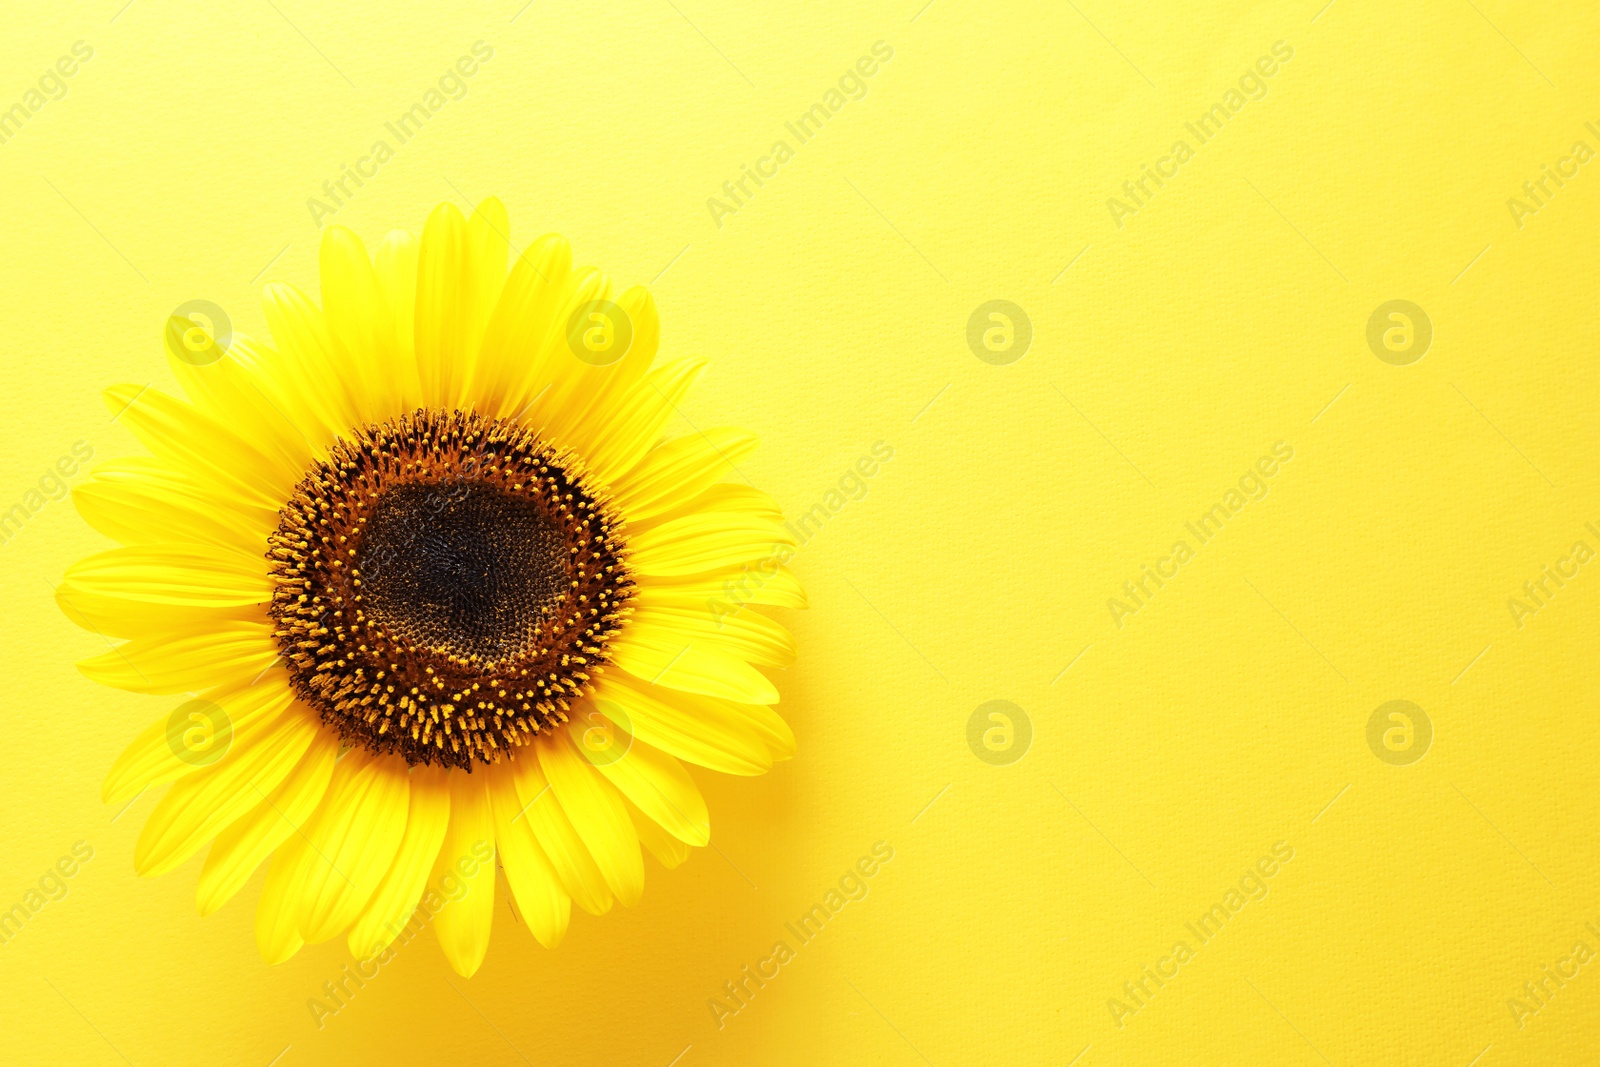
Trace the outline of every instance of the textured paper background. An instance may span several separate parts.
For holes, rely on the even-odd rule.
[[[0,904],[9,908],[81,840],[94,855],[0,952],[0,1060],[151,1064],[517,1063],[521,1064],[1574,1064],[1594,1055],[1600,964],[1592,958],[1535,1013],[1507,1005],[1584,943],[1599,952],[1594,638],[1600,618],[1600,561],[1586,564],[1519,627],[1507,602],[1600,528],[1595,341],[1600,161],[1562,163],[1578,140],[1600,152],[1600,15],[1591,4],[1460,0],[1107,3],[726,4],[714,0],[348,5],[100,0],[10,7],[0,39],[0,107],[16,103],[79,40],[94,54],[0,146],[3,510],[81,440],[103,459],[136,450],[98,396],[113,381],[169,385],[159,331],[179,303],[206,298],[260,336],[259,285],[282,278],[315,292],[317,227],[305,202],[386,138],[395,154],[329,218],[367,236],[420,224],[436,201],[505,200],[516,246],[554,229],[623,284],[652,283],[663,314],[665,355],[706,354],[712,365],[684,411],[694,425],[746,424],[764,437],[743,473],[795,513],[821,503],[877,441],[895,453],[795,560],[814,606],[790,617],[803,657],[779,682],[800,754],[760,780],[704,775],[716,843],[674,873],[652,866],[641,905],[575,921],[558,951],[541,950],[500,903],[488,961],[470,982],[451,975],[429,933],[318,1024],[309,1004],[351,959],[338,941],[266,968],[252,939],[257,883],[205,922],[191,903],[200,860],[156,881],[133,877],[131,850],[151,795],[122,812],[99,804],[101,776],[133,734],[172,703],[93,687],[71,665],[104,646],[56,612],[50,590],[67,563],[103,545],[64,501],[48,500],[0,550],[0,659],[7,681]],[[735,1015],[708,1006],[880,840],[895,858]],[[1367,743],[1368,716],[1389,700],[1414,701],[1432,724],[1431,750],[1407,767],[1381,761]],[[968,349],[968,316],[996,298],[1025,308],[1034,338],[1020,361],[991,366]],[[1400,298],[1424,308],[1435,336],[1420,362],[1381,362],[1365,339],[1373,309]],[[995,767],[967,746],[968,718],[996,698],[1023,708],[1034,736],[1022,760]],[[1207,545],[1184,530],[1280,441],[1294,455]],[[385,130],[480,40],[494,53],[404,146]],[[1294,853],[1207,945],[1186,931],[1279,841]],[[807,144],[785,130],[880,41],[894,52]],[[1279,42],[1293,52],[1205,145],[1186,129]],[[1107,603],[1182,538],[1195,554],[1119,628]],[[1183,138],[1198,148],[1119,228],[1106,203]],[[719,226],[706,202],[782,138],[794,153]],[[1194,954],[1141,1008],[1123,989],[1181,940]],[[1548,167],[1578,168],[1523,215],[1507,205]]]

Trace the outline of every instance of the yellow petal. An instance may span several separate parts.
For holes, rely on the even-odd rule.
[[[658,443],[668,422],[679,409],[679,405],[706,364],[702,359],[686,359],[664,365],[653,370],[637,385],[620,398],[602,422],[597,422],[590,437],[594,443],[584,448],[596,484],[609,486],[640,461],[651,447]]]
[[[526,821],[532,830],[536,841],[560,879],[563,887],[573,902],[591,914],[602,914],[611,908],[614,897],[595,861],[556,798],[535,754],[523,747],[510,761],[510,769],[522,807],[518,819]],[[549,743],[550,739],[542,734],[535,745]]]
[[[224,752],[270,725],[294,700],[284,671],[271,671],[254,685],[216,688],[158,718],[127,747],[109,771],[101,789],[105,803],[123,803],[151,786],[171,781],[216,762],[210,749],[195,747],[194,740],[223,747]]]
[[[356,369],[333,344],[321,309],[302,291],[286,283],[271,283],[263,290],[263,311],[277,347],[277,358],[263,368],[263,385],[287,416],[291,417],[316,452],[325,449],[337,438],[345,436],[361,421],[361,386]]]
[[[642,517],[628,519],[630,528],[635,534],[675,520],[698,514],[715,513],[752,519],[777,525],[784,525],[783,514],[776,501],[768,494],[751,486],[730,482],[712,484],[694,496],[665,510]],[[788,523],[789,532],[799,536],[806,532]]]
[[[147,632],[151,626],[196,620],[196,612],[220,609],[256,609],[271,601],[273,586],[264,557],[252,558],[241,551],[199,544],[160,544],[123,547],[88,556],[67,568],[60,591],[69,604],[96,621],[103,620],[114,626],[120,616],[124,628],[131,625],[136,633]]]
[[[194,473],[214,491],[242,503],[276,509],[282,502],[282,494],[273,490],[270,475],[275,466],[228,427],[194,407],[149,386],[121,385],[105,389],[103,396],[112,415],[155,455]]]
[[[652,449],[617,482],[614,493],[617,504],[630,521],[646,518],[689,501],[721,479],[738,474],[737,464],[754,450],[759,440],[754,433],[731,427],[714,427],[704,431],[675,439]]]
[[[456,973],[469,978],[480,966],[488,947],[492,924],[495,887],[495,833],[494,820],[482,773],[468,774],[455,769],[449,775],[450,803],[449,824],[435,864],[432,883],[447,887],[460,886],[459,897],[447,892],[447,901],[433,921],[441,948]]]
[[[778,565],[775,560],[764,560],[757,564],[740,569],[667,579],[656,579],[636,589],[634,602],[635,608],[664,607],[706,610],[717,616],[740,610],[746,605],[763,605],[800,609],[808,607],[806,594],[791,571]]]
[[[392,369],[399,362],[394,337],[394,321],[388,310],[380,278],[359,236],[344,226],[330,225],[323,230],[319,254],[322,305],[328,336],[343,361],[361,383],[361,391],[356,398],[361,422],[379,422],[400,412],[400,399]]]
[[[504,284],[507,222],[504,207],[491,198],[480,204],[468,221],[452,203],[440,204],[431,214],[424,228],[418,262],[414,335],[416,361],[426,404],[447,410],[461,406],[488,320]]]
[[[642,845],[667,869],[674,869],[686,861],[690,854],[690,846],[670,834],[654,820],[629,803],[628,808],[637,830]]]
[[[786,667],[794,662],[797,650],[793,636],[778,623],[754,611],[741,611],[731,603],[724,608],[703,603],[692,607],[676,606],[637,607],[627,624],[630,632],[637,632],[642,640],[653,641],[667,646],[689,644],[765,666]]]
[[[646,289],[637,286],[617,297],[614,307],[581,306],[568,310],[566,356],[573,362],[567,376],[568,391],[553,402],[563,408],[559,428],[567,444],[578,451],[605,482],[614,470],[624,470],[638,458],[631,455],[632,437],[613,433],[616,413],[625,407],[622,402],[646,374],[656,355],[660,335],[659,317],[653,300]],[[609,326],[612,346],[628,345],[620,355],[603,354],[612,361],[596,365],[579,357],[573,343],[582,344],[585,332],[573,330],[572,316],[588,317],[588,324]],[[607,300],[603,287],[592,299]]]
[[[619,757],[603,752],[597,760],[581,743],[578,748],[642,815],[688,845],[703,846],[709,842],[710,828],[708,811],[703,797],[687,771],[677,759],[635,738],[627,738],[623,754]]]
[[[726,715],[728,721],[740,727],[752,730],[759,736],[774,761],[787,760],[795,754],[796,740],[788,723],[772,708],[766,705],[720,701],[716,701],[717,712],[706,714],[709,719],[720,713]]]
[[[635,738],[691,763],[730,774],[757,775],[771,768],[772,755],[761,730],[730,702],[668,691],[609,672],[601,681],[594,698],[596,706],[604,709],[608,700],[620,706],[628,718],[627,727]]]
[[[627,907],[637,903],[643,891],[643,866],[637,836],[618,794],[578,751],[569,729],[561,729],[548,741],[535,745],[544,772],[558,801],[594,859],[613,894]]]
[[[568,275],[565,288],[552,306],[540,362],[551,376],[551,388],[534,409],[537,414],[525,420],[543,427],[540,435],[564,447],[573,447],[588,438],[578,430],[578,413],[586,406],[592,381],[587,374],[591,367],[575,355],[569,330],[575,317],[582,318],[596,301],[607,301],[611,294],[610,283],[605,274],[594,267],[586,266],[575,269]]]
[[[149,455],[132,455],[97,463],[92,471],[93,484],[108,485],[179,500],[190,510],[197,508],[211,510],[215,521],[230,526],[236,525],[252,534],[251,546],[257,543],[264,544],[266,536],[277,526],[282,499],[264,497],[250,504],[235,496],[220,497],[214,483],[182,462]]]
[[[694,574],[751,563],[774,556],[779,548],[794,545],[794,537],[780,526],[758,517],[723,513],[704,513],[686,516],[639,533],[630,539],[629,567],[638,573],[666,577]]]
[[[779,695],[773,683],[745,661],[704,646],[705,642],[666,637],[660,629],[629,627],[611,641],[612,660],[618,668],[646,684],[747,703],[762,704],[778,703]]]
[[[214,913],[243,887],[255,869],[310,819],[324,795],[333,770],[339,746],[336,736],[326,731],[319,733],[292,772],[253,809],[219,834],[211,846],[197,886],[196,903],[202,917]]]
[[[298,884],[293,876],[298,865],[298,854],[307,847],[303,837],[293,834],[276,852],[271,859],[258,903],[256,921],[256,934],[258,949],[264,961],[270,964],[282,963],[294,955],[305,944],[298,931],[294,893]]]
[[[140,693],[163,694],[200,691],[211,686],[258,678],[279,659],[269,624],[265,621],[222,621],[212,633],[201,633],[175,638],[160,634],[132,639],[103,654],[79,662],[77,666],[86,677],[105,685]]]
[[[271,596],[272,584],[264,561],[242,551],[197,544],[154,544],[118,548],[88,556],[70,566],[64,576],[90,592],[174,602],[231,605],[257,603]]]
[[[471,390],[474,408],[486,416],[520,418],[554,386],[555,371],[570,372],[567,362],[555,363],[560,351],[555,344],[564,326],[556,321],[557,304],[569,284],[571,268],[571,247],[560,235],[548,234],[527,246],[513,267],[482,338]]]
[[[374,267],[382,292],[395,348],[395,362],[386,368],[397,398],[396,409],[403,412],[413,410],[423,402],[415,355],[414,331],[418,260],[420,243],[413,235],[403,230],[392,230],[384,237],[374,258]]]
[[[223,607],[174,605],[89,594],[67,580],[56,588],[55,599],[58,607],[75,625],[94,632],[106,639],[144,637],[159,641],[231,625],[257,625],[262,623],[262,611],[258,605]]]
[[[96,480],[77,485],[72,492],[73,505],[89,525],[107,536],[126,545],[184,542],[196,542],[265,558],[267,530],[257,528],[242,515],[219,510],[213,500],[173,493],[148,483]]]
[[[294,422],[269,400],[259,379],[264,365],[277,357],[248,338],[235,334],[227,351],[208,363],[197,365],[185,358],[189,354],[181,339],[181,333],[195,325],[187,318],[169,318],[167,333],[168,364],[181,387],[198,409],[251,444],[271,466],[265,472],[268,487],[282,494],[300,480],[310,453],[309,445]]]
[[[218,763],[176,781],[157,805],[144,826],[135,849],[135,867],[141,875],[153,876],[174,869],[214,836],[254,807],[282,781],[297,764],[321,728],[313,711],[298,705],[279,718],[270,729],[248,743],[237,745]]]
[[[369,959],[379,954],[397,938],[409,923],[435,863],[449,823],[450,797],[447,771],[441,767],[423,765],[412,769],[405,831],[393,861],[361,917],[350,930],[348,948],[359,959]]]
[[[562,887],[559,876],[539,845],[526,818],[518,818],[522,805],[509,764],[502,764],[489,769],[489,790],[494,814],[500,862],[520,915],[538,941],[547,948],[553,948],[561,941],[570,921],[571,899]]]
[[[470,351],[475,363],[488,322],[499,301],[507,276],[510,224],[507,210],[498,198],[489,197],[481,200],[467,220],[467,239],[472,275],[469,291],[465,294],[470,302],[468,312],[473,330]],[[471,381],[473,367],[469,365],[462,386]]]
[[[409,792],[406,766],[397,756],[372,756],[363,750],[352,749],[339,761],[320,807],[305,831],[312,847],[305,855],[298,915],[301,936],[309,943],[323,942],[346,930],[358,918],[393,861],[405,829]]]

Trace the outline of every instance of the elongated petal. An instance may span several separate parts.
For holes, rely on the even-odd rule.
[[[202,545],[153,544],[113,549],[86,557],[69,567],[64,576],[76,586],[90,592],[160,602],[222,606],[257,604],[270,597],[272,585],[261,559],[252,559],[243,552]]]
[[[668,691],[608,672],[599,685],[594,699],[596,706],[605,711],[607,700],[620,706],[628,718],[628,728],[636,738],[688,762],[730,774],[755,776],[771,768],[772,756],[761,731],[749,719],[733,710],[728,702]]]
[[[360,237],[344,226],[332,225],[324,228],[319,253],[322,302],[327,333],[338,354],[362,385],[356,400],[361,421],[381,421],[399,412],[400,399],[395,376],[390,369],[399,363],[394,328],[379,276]]]
[[[519,816],[523,808],[509,765],[489,770],[489,789],[493,808],[500,861],[520,915],[538,941],[547,948],[553,948],[561,941],[570,921],[571,899],[563,888],[559,876],[538,844],[528,820]]]
[[[631,539],[630,566],[639,573],[655,576],[681,576],[732,567],[773,557],[780,547],[794,545],[794,538],[787,530],[769,521],[752,516],[707,513],[690,515],[642,532]]]
[[[275,852],[269,864],[257,908],[256,933],[258,949],[264,961],[269,964],[282,963],[297,953],[304,943],[298,931],[296,902],[298,856],[307,846],[303,837],[294,834]]]
[[[361,422],[361,386],[356,369],[334,345],[322,311],[302,290],[283,283],[270,283],[263,291],[263,311],[281,357],[262,368],[263,388],[270,390],[281,410],[295,418],[297,427],[315,449],[323,449]]]
[[[747,703],[770,704],[778,702],[779,694],[772,682],[745,661],[707,647],[709,643],[666,636],[658,629],[628,627],[611,642],[612,661],[624,672],[650,685]]]
[[[219,606],[186,605],[99,595],[86,592],[70,581],[63,581],[55,590],[55,603],[73,623],[104,638],[147,638],[158,643],[173,640],[183,635],[229,628],[255,626],[270,634],[259,605]]]
[[[322,803],[306,833],[313,848],[306,855],[298,912],[301,935],[309,943],[320,943],[346,930],[359,916],[391,864],[404,833],[408,804],[408,777],[404,763],[397,756],[374,756],[354,749],[339,762]]]
[[[479,361],[474,370],[473,396],[478,410],[486,416],[521,418],[554,387],[556,376],[572,371],[568,362],[555,363],[560,354],[555,342],[565,327],[556,319],[561,300],[570,283],[571,249],[565,238],[549,233],[527,246],[513,267],[481,340]]]
[[[219,512],[214,503],[201,497],[176,494],[146,482],[115,482],[96,479],[73,488],[72,499],[77,511],[93,528],[125,545],[140,545],[189,542],[263,557],[267,548],[265,532],[236,514]]]
[[[495,826],[483,775],[454,771],[450,775],[450,823],[435,863],[432,882],[440,885],[446,878],[453,880],[447,884],[462,886],[459,897],[450,897],[433,921],[443,953],[457,973],[468,978],[477,971],[488,948],[492,924],[495,887]]]
[[[404,230],[391,230],[381,241],[374,257],[374,267],[383,296],[395,347],[396,361],[385,369],[396,394],[396,411],[411,411],[423,402],[415,354],[414,327],[420,240]]]
[[[444,768],[423,765],[412,770],[405,831],[393,861],[361,917],[351,929],[348,940],[349,950],[359,959],[369,959],[379,954],[395,940],[407,926],[421,897],[435,863],[449,823],[450,795],[447,772]]]
[[[149,386],[121,385],[108,388],[103,396],[114,417],[158,457],[186,467],[205,480],[212,489],[244,503],[274,508],[281,505],[281,499],[261,477],[261,471],[272,469],[270,461],[228,427],[188,404]]]
[[[610,485],[636,464],[658,442],[670,420],[705,366],[703,359],[685,359],[655,368],[620,398],[603,423],[594,427],[591,468],[598,485]]]
[[[573,902],[591,914],[602,914],[611,907],[614,897],[595,861],[556,798],[535,754],[524,747],[511,759],[511,772],[522,807],[519,817],[531,827],[537,842],[559,877],[563,887]],[[536,744],[549,743],[542,736]]]
[[[616,790],[580,755],[569,730],[559,730],[550,741],[536,745],[541,765],[558,801],[596,862],[608,886],[620,902],[628,907],[638,902],[643,890],[643,866],[637,836]]]
[[[510,238],[510,221],[504,205],[498,198],[488,197],[478,203],[467,220],[467,243],[470,262],[471,277],[465,297],[471,329],[469,352],[472,358],[466,368],[461,386],[463,402],[467,399],[466,387],[472,380],[484,333],[494,310],[497,306],[507,277],[507,261]]]
[[[620,295],[612,306],[596,305],[577,310],[580,316],[586,313],[591,327],[602,321],[610,330],[610,344],[618,349],[627,341],[620,354],[610,353],[597,364],[578,358],[574,344],[583,345],[584,332],[574,330],[568,321],[568,348],[577,365],[570,373],[573,389],[555,402],[564,407],[567,442],[582,453],[603,484],[609,481],[613,472],[625,469],[634,461],[632,436],[616,434],[615,414],[626,407],[622,401],[647,372],[655,357],[661,332],[655,303],[646,289],[637,286]],[[605,300],[603,291],[596,298]]]
[[[150,455],[133,455],[100,462],[92,470],[92,485],[107,485],[182,501],[189,510],[200,509],[211,511],[215,521],[231,526],[236,524],[251,535],[248,551],[258,542],[264,544],[267,536],[277,525],[282,499],[263,497],[247,501],[239,496],[219,495],[214,482],[177,460]],[[140,538],[136,543],[151,543],[148,539]],[[159,538],[158,542],[171,541],[175,538]],[[219,500],[228,506],[219,507]]]
[[[603,756],[594,760],[581,744],[578,748],[642,815],[688,845],[703,846],[709,842],[710,828],[708,811],[703,797],[687,771],[677,759],[633,737],[620,757]]]
[[[290,774],[253,809],[218,835],[211,847],[198,883],[196,902],[202,917],[216,911],[241,889],[255,869],[292,835],[300,831],[322,800],[334,768],[339,743],[334,735],[324,732],[317,736]]]
[[[213,684],[258,678],[279,659],[271,634],[265,622],[233,621],[219,624],[215,632],[193,634],[178,638],[160,635],[132,639],[105,653],[79,662],[77,667],[87,677],[102,684],[140,693],[165,694],[199,691]]]
[[[190,730],[200,729],[207,744],[226,745],[228,751],[235,743],[245,743],[274,722],[291,704],[294,696],[283,671],[269,671],[255,686],[214,688],[155,720],[127,747],[108,772],[101,791],[105,803],[124,803],[149,787],[182,777],[215,762],[210,751],[196,749],[189,741]]]
[[[484,200],[468,221],[453,204],[441,204],[430,216],[424,229],[419,256],[414,334],[416,359],[426,404],[448,410],[461,404],[477,358],[478,348],[505,279],[506,213],[497,200]]]
[[[690,643],[750,662],[769,666],[788,667],[796,657],[796,646],[792,635],[778,623],[755,611],[709,610],[707,604],[692,607],[672,606],[639,607],[629,621],[630,629],[661,643]]]
[[[275,361],[276,353],[269,353],[251,339],[235,334],[226,352],[200,365],[190,362],[190,354],[177,335],[195,325],[189,319],[176,318],[169,320],[167,335],[168,365],[195,407],[251,444],[269,464],[260,472],[268,489],[283,495],[301,478],[310,447],[296,424],[269,399],[260,377],[265,367]]]
[[[789,759],[795,754],[796,740],[791,728],[777,711],[767,705],[720,701],[715,701],[715,710],[706,712],[708,718],[732,724],[730,729],[752,729],[765,745],[773,761]]]
[[[567,285],[551,309],[552,315],[544,341],[547,350],[543,364],[551,376],[550,389],[534,409],[538,414],[529,420],[543,427],[540,434],[562,446],[580,449],[591,438],[587,427],[580,427],[578,413],[588,400],[591,365],[578,358],[571,329],[575,318],[581,330],[585,318],[611,296],[610,282],[604,273],[593,267],[585,266],[574,269],[567,279]]]
[[[287,713],[253,743],[236,747],[217,764],[175,782],[150,815],[135,846],[135,866],[141,875],[157,875],[175,868],[228,825],[245,814],[280,784],[302,757],[321,727],[314,713],[297,705],[298,712]]]
[[[668,832],[661,826],[629,803],[629,813],[635,824],[642,845],[667,869],[674,869],[686,862],[691,853],[691,847]]]
[[[623,477],[617,480],[616,497],[619,507],[630,520],[642,519],[687,502],[721,479],[737,474],[737,464],[754,450],[759,439],[753,433],[732,427],[713,427],[702,432],[675,439],[652,449]]]
[[[703,609],[718,617],[744,610],[746,605],[764,605],[803,610],[808,606],[806,594],[792,572],[773,561],[763,561],[758,565],[734,570],[653,581],[637,590],[634,601],[636,608],[669,607],[692,610]]]

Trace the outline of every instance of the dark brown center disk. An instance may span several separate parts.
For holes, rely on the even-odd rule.
[[[617,518],[583,487],[578,463],[514,424],[456,412],[417,411],[342,440],[309,471],[282,512],[268,551],[276,585],[270,611],[295,690],[348,742],[417,762],[463,767],[492,762],[567,718],[572,701],[591,690],[593,677],[607,662],[606,644],[619,630],[632,594]]]

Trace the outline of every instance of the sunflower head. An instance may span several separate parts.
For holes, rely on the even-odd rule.
[[[795,654],[789,633],[754,607],[804,607],[804,595],[785,566],[794,545],[770,496],[726,480],[755,438],[721,427],[667,437],[699,361],[654,365],[660,326],[649,293],[638,287],[615,297],[600,271],[573,267],[567,242],[551,234],[526,247],[509,268],[506,212],[490,199],[466,219],[450,204],[434,210],[420,240],[394,231],[371,254],[353,232],[330,226],[321,244],[321,305],[286,284],[265,290],[271,347],[176,317],[167,327],[169,362],[186,399],[148,388],[112,387],[106,399],[151,454],[103,463],[74,495],[81,514],[121,545],[70,567],[56,598],[71,619],[120,645],[79,665],[91,679],[137,692],[188,697],[136,738],[106,778],[106,800],[126,801],[153,785],[172,783],[141,832],[134,861],[146,875],[172,869],[210,842],[197,897],[203,914],[223,905],[263,862],[271,862],[257,912],[258,945],[269,962],[344,932],[358,957],[389,951],[431,923],[453,967],[470,975],[486,952],[499,870],[518,915],[547,947],[565,933],[572,902],[596,914],[640,896],[643,847],[671,867],[709,839],[705,805],[682,763],[750,775],[793,753],[793,735],[771,708],[778,693],[761,669],[788,666]]]
[[[295,690],[347,742],[401,755],[408,763],[439,763],[470,770],[475,763],[491,763],[570,719],[573,701],[589,694],[625,617],[634,585],[622,558],[621,519],[584,484],[581,462],[513,421],[419,409],[342,441],[308,473],[282,511],[268,551],[276,584],[270,611]]]

